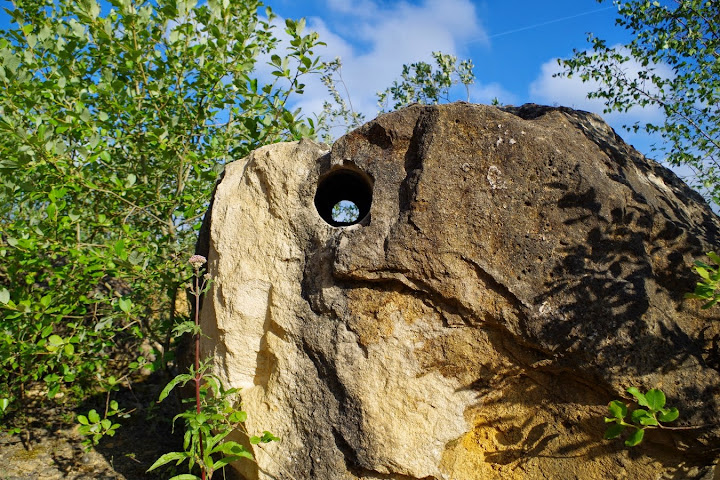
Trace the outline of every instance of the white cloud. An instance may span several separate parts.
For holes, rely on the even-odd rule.
[[[316,17],[308,18],[308,26],[320,34],[320,39],[327,43],[327,47],[317,51],[328,61],[340,55],[343,65],[342,74],[355,109],[365,114],[368,120],[377,114],[376,92],[383,90],[400,76],[402,65],[420,61],[432,61],[431,52],[436,51],[456,55],[460,59],[466,58],[464,47],[470,40],[481,39],[487,43],[487,35],[480,23],[473,3],[469,0],[424,0],[418,5],[402,2],[387,5],[371,0],[326,0],[329,11],[335,12],[339,16],[327,16],[327,21]],[[308,114],[320,111],[323,100],[328,98],[326,91],[317,78],[307,84],[306,94],[297,104]],[[500,87],[488,86],[484,89],[480,88],[472,90],[483,95],[490,89],[501,91]],[[476,101],[474,94],[471,100]]]
[[[477,82],[470,87],[470,96],[472,103],[491,104],[494,99],[497,99],[502,105],[514,105],[518,103],[518,97],[498,83],[483,84],[476,81]]]
[[[377,9],[377,5],[371,0],[327,0],[328,7],[331,11],[358,16],[363,16],[363,17],[372,15]]]
[[[605,106],[602,99],[587,99],[588,92],[597,90],[601,85],[596,81],[582,82],[581,78],[576,75],[571,78],[552,76],[562,70],[556,59],[552,59],[542,64],[540,72],[529,88],[530,97],[534,102],[552,105],[559,105],[592,112],[599,115],[624,138],[626,142],[632,145],[642,153],[663,163],[664,159],[661,151],[653,151],[652,145],[663,145],[662,138],[657,134],[650,135],[642,129],[636,133],[632,131],[623,129],[624,125],[631,126],[637,122],[641,125],[648,123],[661,124],[665,121],[664,111],[656,106],[648,106],[643,108],[635,106],[625,113],[616,112],[608,113],[603,113]],[[644,68],[637,62],[632,60],[622,65],[628,78],[636,78],[639,71]],[[650,65],[655,69],[655,73],[666,78],[672,78],[674,74],[669,66],[665,64]],[[679,169],[675,167],[671,167],[681,178],[689,178],[687,169]],[[657,91],[654,87],[648,86],[652,94]],[[617,45],[613,47],[624,53],[621,46]]]
[[[602,113],[605,107],[603,99],[589,99],[587,96],[589,92],[596,91],[601,86],[599,82],[592,80],[585,82],[577,75],[571,78],[565,77],[555,77],[554,75],[564,70],[558,63],[557,59],[551,59],[543,64],[539,74],[530,86],[530,95],[534,102],[555,105],[560,105],[592,112],[603,116],[605,120],[616,128],[638,122],[642,124],[650,122],[657,123],[662,122],[664,115],[661,109],[654,106],[642,107],[634,107],[625,113],[614,112],[607,114]],[[631,60],[622,66],[628,78],[637,78],[637,74],[643,68],[637,61]],[[672,76],[672,70],[667,65],[654,65],[656,73],[667,78]],[[622,52],[620,46],[615,46]]]

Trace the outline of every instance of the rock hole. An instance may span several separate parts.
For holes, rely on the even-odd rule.
[[[342,227],[360,223],[369,214],[372,201],[372,183],[369,177],[362,172],[352,169],[345,168],[332,171],[320,179],[314,200],[317,211],[324,221],[335,227]]]

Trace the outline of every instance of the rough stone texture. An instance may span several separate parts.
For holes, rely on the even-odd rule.
[[[599,117],[585,112],[531,105],[503,108],[458,103],[444,106],[414,106],[382,116],[340,139],[331,150],[308,141],[267,146],[228,166],[216,193],[199,250],[209,256],[209,272],[217,279],[203,306],[204,351],[213,357],[217,374],[230,386],[241,387],[249,432],[270,430],[284,440],[256,450],[258,464],[237,465],[249,479],[598,479],[713,478],[720,437],[720,367],[718,310],[700,311],[699,302],[682,300],[696,280],[689,266],[708,249],[718,248],[719,221],[703,201],[671,173],[627,146]],[[629,451],[618,441],[602,440],[607,403],[633,384],[644,390],[658,386],[681,411],[680,425],[702,426],[695,430],[650,431],[643,444]],[[373,185],[370,213],[358,225],[333,227],[320,218],[313,200],[319,183],[335,169]]]

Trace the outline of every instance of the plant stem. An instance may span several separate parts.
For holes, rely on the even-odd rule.
[[[195,308],[194,317],[196,329],[195,338],[195,385],[196,407],[196,411],[199,415],[201,412],[200,384],[202,378],[200,372],[200,344],[199,321],[200,297],[201,291],[199,273],[200,270],[196,269],[195,276],[195,287],[194,291],[195,301]],[[206,473],[205,466],[203,462],[204,458],[204,451],[202,431],[198,431],[198,435],[201,461],[199,462],[201,469],[201,476],[202,480],[206,480]]]

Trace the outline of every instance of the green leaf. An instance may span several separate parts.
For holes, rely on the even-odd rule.
[[[696,271],[702,278],[706,280],[710,280],[710,275],[706,269],[702,267],[698,266],[694,266]]]
[[[644,435],[644,429],[637,429],[626,439],[625,444],[626,446],[631,447],[635,446],[642,442]]]
[[[116,256],[122,260],[126,260],[127,258],[127,254],[124,240],[123,239],[119,239],[114,245],[114,249]]]
[[[660,410],[659,419],[662,422],[671,422],[675,420],[679,417],[679,412],[677,408],[673,407],[674,408]]]
[[[229,455],[251,459],[253,459],[252,453],[239,443],[233,441],[229,441],[221,444],[214,449],[212,453],[220,452]]]
[[[143,254],[140,252],[136,250],[132,251],[131,251],[128,257],[128,261],[133,265],[138,265],[143,262],[144,258],[145,258]]]
[[[235,410],[237,411],[232,412],[229,417],[229,421],[232,423],[244,423],[247,419],[247,413],[244,411]]]
[[[10,300],[10,295],[9,291],[5,288],[0,288],[0,303],[5,304],[7,304]]]
[[[662,409],[665,405],[666,401],[666,397],[663,391],[658,389],[650,389],[645,395],[647,405],[650,409],[654,411],[658,411]]]
[[[87,417],[83,415],[78,415],[77,419],[80,424],[85,425],[89,425],[89,421]]]
[[[231,455],[223,457],[214,463],[214,468],[218,470],[224,467],[229,464],[237,461],[243,458],[247,458],[252,460],[253,458],[251,453],[249,457],[244,455],[240,456]]]
[[[10,404],[11,403],[9,398],[0,398],[0,412],[5,412]]]
[[[188,374],[182,374],[177,376],[168,383],[162,391],[159,396],[159,402],[162,402],[169,394],[175,386],[182,383],[183,385],[194,378]]]
[[[605,431],[604,436],[605,439],[612,439],[617,437],[623,432],[626,427],[624,425],[618,424],[617,423],[611,426]]]
[[[647,418],[652,418],[652,414],[646,410],[642,409],[636,409],[631,413],[630,418],[632,422],[639,424],[643,421],[641,420]]]
[[[261,439],[261,443],[267,443],[275,441],[280,441],[280,438],[274,435],[270,432],[268,431],[264,431],[262,436]]]
[[[707,254],[706,254],[715,264],[720,265],[720,256],[713,252],[707,252]]]
[[[8,56],[4,61],[6,67],[14,73],[16,72],[20,64],[20,60],[18,57],[14,56]]]
[[[87,416],[90,423],[99,423],[100,421],[100,417],[96,410],[94,409],[93,409],[88,412],[88,416]]]
[[[149,472],[157,468],[173,461],[177,461],[176,466],[186,459],[190,458],[191,454],[187,452],[171,452],[163,455],[156,460],[153,464],[146,472]],[[193,480],[198,477],[192,476]],[[178,478],[177,476],[172,478]]]
[[[647,400],[643,394],[635,387],[628,387],[627,392],[633,395],[636,399],[637,403],[641,406],[645,406],[645,407],[649,406]]]
[[[659,423],[655,417],[651,416],[649,417],[643,418],[640,420],[640,424],[644,426],[657,426],[660,424]]]
[[[623,419],[627,414],[627,406],[620,401],[614,400],[607,405],[611,415],[615,418],[619,419]]]
[[[128,313],[131,311],[133,303],[131,299],[127,298],[122,298],[118,300],[118,303],[119,307],[123,312]]]
[[[718,298],[712,298],[714,299],[700,307],[703,309],[707,309],[717,304],[720,299]]]
[[[63,345],[64,344],[64,340],[60,336],[55,334],[56,335],[51,335],[48,339],[49,344],[55,347],[58,347]]]
[[[60,388],[60,384],[57,384],[52,386],[49,390],[47,395],[49,399],[52,399],[56,397],[59,392]]]
[[[49,294],[44,296],[40,299],[40,303],[43,307],[47,308],[50,304],[52,300],[52,295]]]

